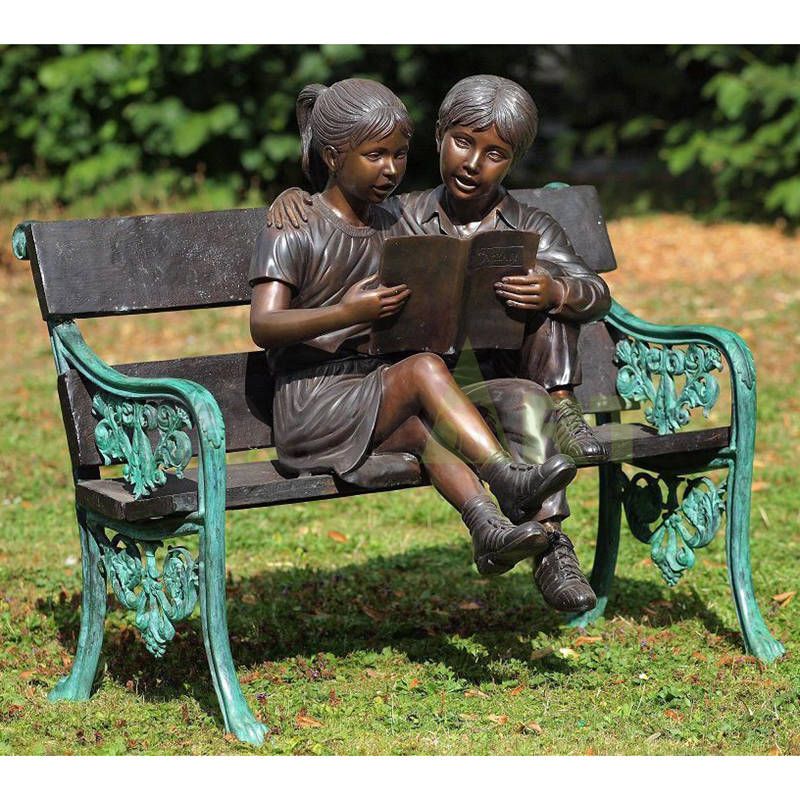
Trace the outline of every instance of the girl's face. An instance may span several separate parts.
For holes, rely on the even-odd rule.
[[[345,195],[362,202],[379,203],[388,197],[400,183],[405,173],[409,143],[409,139],[397,125],[392,133],[382,139],[365,141],[337,157],[335,181]]]

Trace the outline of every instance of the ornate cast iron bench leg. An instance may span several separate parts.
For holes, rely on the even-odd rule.
[[[230,648],[227,624],[225,588],[226,583],[224,530],[225,524],[224,500],[225,480],[208,482],[207,486],[205,523],[200,532],[200,554],[199,575],[201,616],[204,642],[211,675],[225,723],[225,728],[230,731],[241,741],[258,746],[263,743],[266,727],[255,719],[246,702],[236,675]],[[224,475],[224,452],[223,448],[221,467]]]
[[[142,632],[147,648],[159,658],[175,632],[172,623],[190,616],[199,595],[203,636],[211,675],[226,728],[241,741],[258,746],[263,743],[266,727],[256,719],[248,707],[237,678],[228,639],[225,594],[225,508],[226,462],[224,421],[213,396],[200,385],[187,380],[126,377],[103,362],[87,346],[74,323],[69,320],[50,329],[58,372],[72,365],[99,387],[93,403],[93,412],[102,418],[94,431],[98,448],[108,464],[113,459],[126,464],[124,474],[136,498],[165,482],[164,468],[176,468],[180,474],[192,456],[192,446],[182,427],[195,427],[198,441],[198,488],[197,511],[183,518],[165,518],[137,524],[108,519],[79,509],[83,555],[84,585],[83,612],[78,653],[72,674],[55,688],[50,699],[83,699],[89,696],[102,642],[107,578],[123,606],[136,611],[136,625]],[[199,533],[200,556],[197,565],[185,548],[170,548],[159,571],[154,553],[163,538]],[[162,431],[158,447],[152,449],[147,433]],[[118,531],[112,542],[105,537],[104,527]]]
[[[597,597],[597,604],[594,609],[572,617],[568,624],[573,627],[586,627],[601,617],[605,612],[616,566],[620,538],[621,518],[621,489],[623,477],[622,469],[619,464],[599,464],[599,504],[596,549],[590,579],[590,583]]]
[[[716,486],[708,477],[683,477],[680,469],[657,476],[639,473],[628,479],[619,467],[607,465],[600,467],[600,508],[597,549],[591,582],[598,596],[597,608],[572,620],[573,625],[586,625],[603,614],[614,569],[619,536],[620,505],[624,506],[631,531],[637,538],[651,546],[652,557],[667,582],[673,586],[694,562],[694,550],[709,544],[718,529],[723,509],[726,516],[726,557],[732,595],[746,650],[767,663],[784,654],[784,647],[768,631],[753,591],[749,546],[750,502],[756,419],[756,377],[752,355],[742,339],[733,332],[710,326],[662,326],[642,321],[613,301],[606,321],[628,336],[617,345],[617,362],[621,364],[617,384],[620,396],[649,403],[645,418],[663,434],[673,432],[688,423],[691,408],[700,406],[707,413],[718,397],[718,384],[710,372],[721,367],[723,357],[729,366],[732,396],[730,445],[706,465],[706,469],[728,468],[728,478]],[[676,390],[674,376],[685,376],[683,391]],[[679,500],[679,486],[687,484]],[[675,350],[674,346],[688,346],[685,351]],[[654,374],[660,378],[657,384],[650,379]]]
[[[91,529],[85,511],[78,506],[77,515],[81,542],[83,587],[79,637],[75,658],[70,675],[60,679],[47,698],[52,701],[65,700],[76,701],[89,699],[95,682],[103,641],[107,599],[106,579],[102,571],[102,561],[100,552],[94,533],[102,534],[102,527],[99,531]]]

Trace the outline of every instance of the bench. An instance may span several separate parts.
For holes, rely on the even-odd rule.
[[[264,208],[187,214],[170,214],[108,219],[21,223],[12,234],[16,257],[30,260],[42,315],[48,327],[57,369],[57,384],[74,478],[83,575],[81,626],[73,670],[50,691],[50,700],[84,700],[92,693],[103,639],[108,584],[122,605],[132,610],[148,651],[161,657],[175,631],[174,625],[191,614],[198,600],[206,653],[226,730],[245,742],[261,744],[265,728],[250,711],[234,670],[226,623],[225,511],[426,485],[419,463],[410,455],[382,454],[369,457],[369,486],[357,487],[330,475],[286,476],[274,461],[226,464],[226,453],[271,447],[269,370],[261,351],[112,366],[103,362],[83,339],[76,321],[81,318],[249,304],[248,267],[253,243],[264,221]],[[753,593],[749,553],[749,517],[756,414],[756,379],[751,353],[736,333],[710,326],[661,326],[642,321],[615,302],[604,320],[582,327],[580,349],[584,380],[576,393],[587,414],[594,415],[597,436],[610,447],[611,460],[599,467],[598,533],[591,582],[599,600],[596,608],[570,621],[584,627],[605,612],[615,568],[623,507],[633,536],[650,546],[650,556],[669,584],[675,584],[695,560],[694,551],[710,543],[724,517],[729,581],[746,651],[767,662],[785,652],[768,631]],[[594,188],[558,185],[512,193],[520,200],[549,211],[566,230],[578,253],[598,272],[617,267]],[[732,406],[728,426],[685,429],[694,408],[709,412],[720,394],[715,372],[726,366]],[[183,547],[171,547],[158,559],[165,539],[198,533],[198,557]],[[101,466],[124,463],[123,477],[104,477]],[[643,422],[622,422],[623,412],[643,410]],[[724,480],[715,483],[703,472],[726,469]],[[639,469],[631,478],[622,470],[623,463]]]

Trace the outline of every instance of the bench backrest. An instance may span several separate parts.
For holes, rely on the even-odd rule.
[[[64,319],[240,305],[251,302],[247,278],[253,245],[264,222],[265,208],[183,214],[163,214],[118,218],[27,223],[23,229],[42,316],[52,322]],[[262,353],[256,352],[125,365],[118,368],[130,375],[184,377],[205,385],[216,396],[226,421],[227,450],[231,451],[271,446],[270,411],[270,376]],[[587,186],[554,189],[518,190],[511,192],[520,201],[547,211],[563,226],[575,248],[590,268],[600,272],[614,270],[616,264],[595,188]],[[59,394],[74,466],[96,466],[102,462],[94,443],[95,419],[90,411],[94,388],[72,369],[59,377]],[[584,382],[577,393],[587,411],[620,408],[614,387],[615,371],[609,369],[614,344],[604,324],[594,324],[583,328],[581,342]]]

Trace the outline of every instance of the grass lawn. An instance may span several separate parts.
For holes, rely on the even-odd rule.
[[[643,546],[624,531],[616,577],[606,619],[587,631],[568,629],[536,592],[527,563],[493,581],[480,578],[471,563],[470,544],[457,515],[431,488],[228,515],[228,615],[233,653],[246,698],[271,729],[261,753],[340,754],[800,754],[800,671],[794,647],[799,638],[800,508],[795,470],[800,430],[798,365],[800,294],[796,277],[800,240],[771,227],[727,224],[704,226],[685,217],[658,216],[614,221],[609,227],[621,268],[607,277],[617,300],[652,322],[700,322],[730,327],[743,335],[755,353],[759,379],[759,413],[751,539],[756,594],[770,629],[787,647],[788,656],[767,667],[744,655],[728,586],[722,533],[698,555],[697,564],[673,590],[665,585]],[[12,263],[8,242],[13,219],[1,219],[0,284],[0,606],[0,754],[246,754],[256,752],[225,736],[205,660],[198,613],[182,624],[162,661],[149,657],[128,614],[110,601],[102,685],[90,703],[50,705],[45,695],[72,662],[79,627],[80,559],[69,466],[49,346],[26,264]],[[80,325],[90,345],[110,363],[250,348],[246,308],[88,321]],[[591,566],[597,510],[596,470],[583,470],[570,492],[573,515],[565,526],[587,572]],[[728,410],[723,398],[710,422],[725,425]]]

